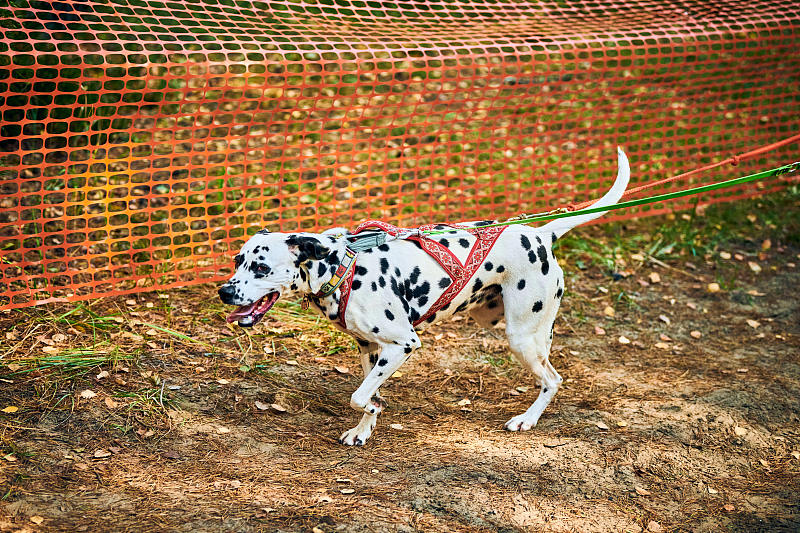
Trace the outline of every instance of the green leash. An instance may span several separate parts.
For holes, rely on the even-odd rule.
[[[664,201],[686,196],[698,194],[743,184],[761,179],[778,176],[797,171],[800,167],[800,161],[758,173],[713,184],[654,196],[646,198],[618,203],[610,206],[584,209],[576,211],[564,212],[554,211],[481,226],[479,228],[486,228],[522,224],[575,216],[620,209]],[[436,235],[449,233],[460,228],[451,228],[444,230],[429,230],[421,232],[428,235]]]

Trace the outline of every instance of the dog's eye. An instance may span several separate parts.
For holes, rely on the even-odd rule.
[[[265,264],[260,264],[252,263],[250,267],[251,271],[255,273],[255,274],[264,275],[268,274],[271,270],[271,268]]]

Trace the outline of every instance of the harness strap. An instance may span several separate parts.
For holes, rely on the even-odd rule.
[[[312,296],[319,298],[325,297],[331,294],[342,284],[346,277],[353,270],[357,253],[348,247],[345,252],[345,256],[340,264],[337,268],[330,280],[323,284],[319,291]]]
[[[349,300],[353,278],[355,272],[355,268],[350,268],[346,274],[341,284],[340,298],[338,312],[338,320],[342,327],[346,329],[346,324],[345,315],[347,304]],[[355,258],[352,263],[355,264]]]
[[[383,231],[375,231],[371,232],[365,232],[355,236],[348,236],[349,243],[348,248],[357,252],[366,250],[383,245],[386,241],[387,233]]]
[[[439,242],[427,236],[423,233],[443,224],[431,224],[422,226],[415,230],[406,230],[382,221],[374,221],[370,220],[360,224],[352,234],[356,235],[368,229],[378,229],[396,238],[402,238],[416,242],[446,271],[452,282],[427,312],[412,324],[416,326],[427,320],[452,301],[455,297],[467,284],[481,265],[499,237],[507,226],[493,227],[468,227],[458,224],[444,224],[458,230],[467,231],[477,238],[463,265],[450,249]],[[344,326],[344,313],[349,295],[349,283],[346,289],[343,285],[340,299],[339,316],[340,323]]]
[[[331,278],[321,286],[320,290],[310,295],[306,295],[303,299],[301,305],[302,309],[307,310],[309,306],[309,302],[310,298],[323,298],[331,295],[341,286],[343,296],[345,290],[349,298],[349,282],[345,288],[345,284],[348,279],[352,281],[357,253],[348,247],[346,248],[344,257]],[[340,309],[342,299],[340,297]]]
[[[459,260],[450,249],[442,245],[437,241],[433,239],[421,236],[413,236],[408,239],[419,243],[423,250],[427,252],[432,258],[436,260],[439,264],[447,273],[454,280],[461,277],[464,272],[463,266]]]
[[[428,242],[434,242],[441,248],[447,251],[457,263],[457,271],[454,267],[453,273],[445,267],[453,281],[427,312],[412,324],[416,326],[429,319],[436,313],[451,302],[460,291],[464,289],[475,273],[480,267],[498,239],[507,226],[482,229],[480,228],[463,228],[478,236],[463,266],[450,250],[431,239],[423,239]],[[431,254],[438,261],[438,257]],[[458,272],[457,277],[452,274]],[[471,230],[477,229],[481,232]]]
[[[400,228],[391,224],[382,221],[372,220],[367,220],[358,225],[352,233],[354,236],[369,228],[377,228],[393,236],[397,236],[401,232]]]

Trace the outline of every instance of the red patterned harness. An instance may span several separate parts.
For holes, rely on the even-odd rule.
[[[468,227],[458,224],[447,224],[455,229],[466,231],[474,235],[477,239],[463,265],[449,248],[430,237],[417,233],[404,238],[415,241],[434,259],[438,262],[451,278],[452,282],[429,310],[412,324],[416,326],[427,320],[452,301],[455,296],[463,289],[482,264],[499,237],[507,226],[483,228],[479,227]],[[345,313],[350,294],[355,267],[346,277],[340,286],[339,317],[340,324],[346,328]],[[367,229],[379,229],[395,237],[406,230],[381,221],[365,221],[359,225],[352,234],[356,235]],[[431,224],[418,227],[420,231],[432,230],[442,225]]]

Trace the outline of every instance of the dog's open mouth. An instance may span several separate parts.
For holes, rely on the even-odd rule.
[[[237,321],[239,326],[244,327],[251,327],[258,323],[274,304],[278,300],[280,293],[276,291],[266,295],[252,304],[239,307],[227,317],[227,322],[230,323]]]

